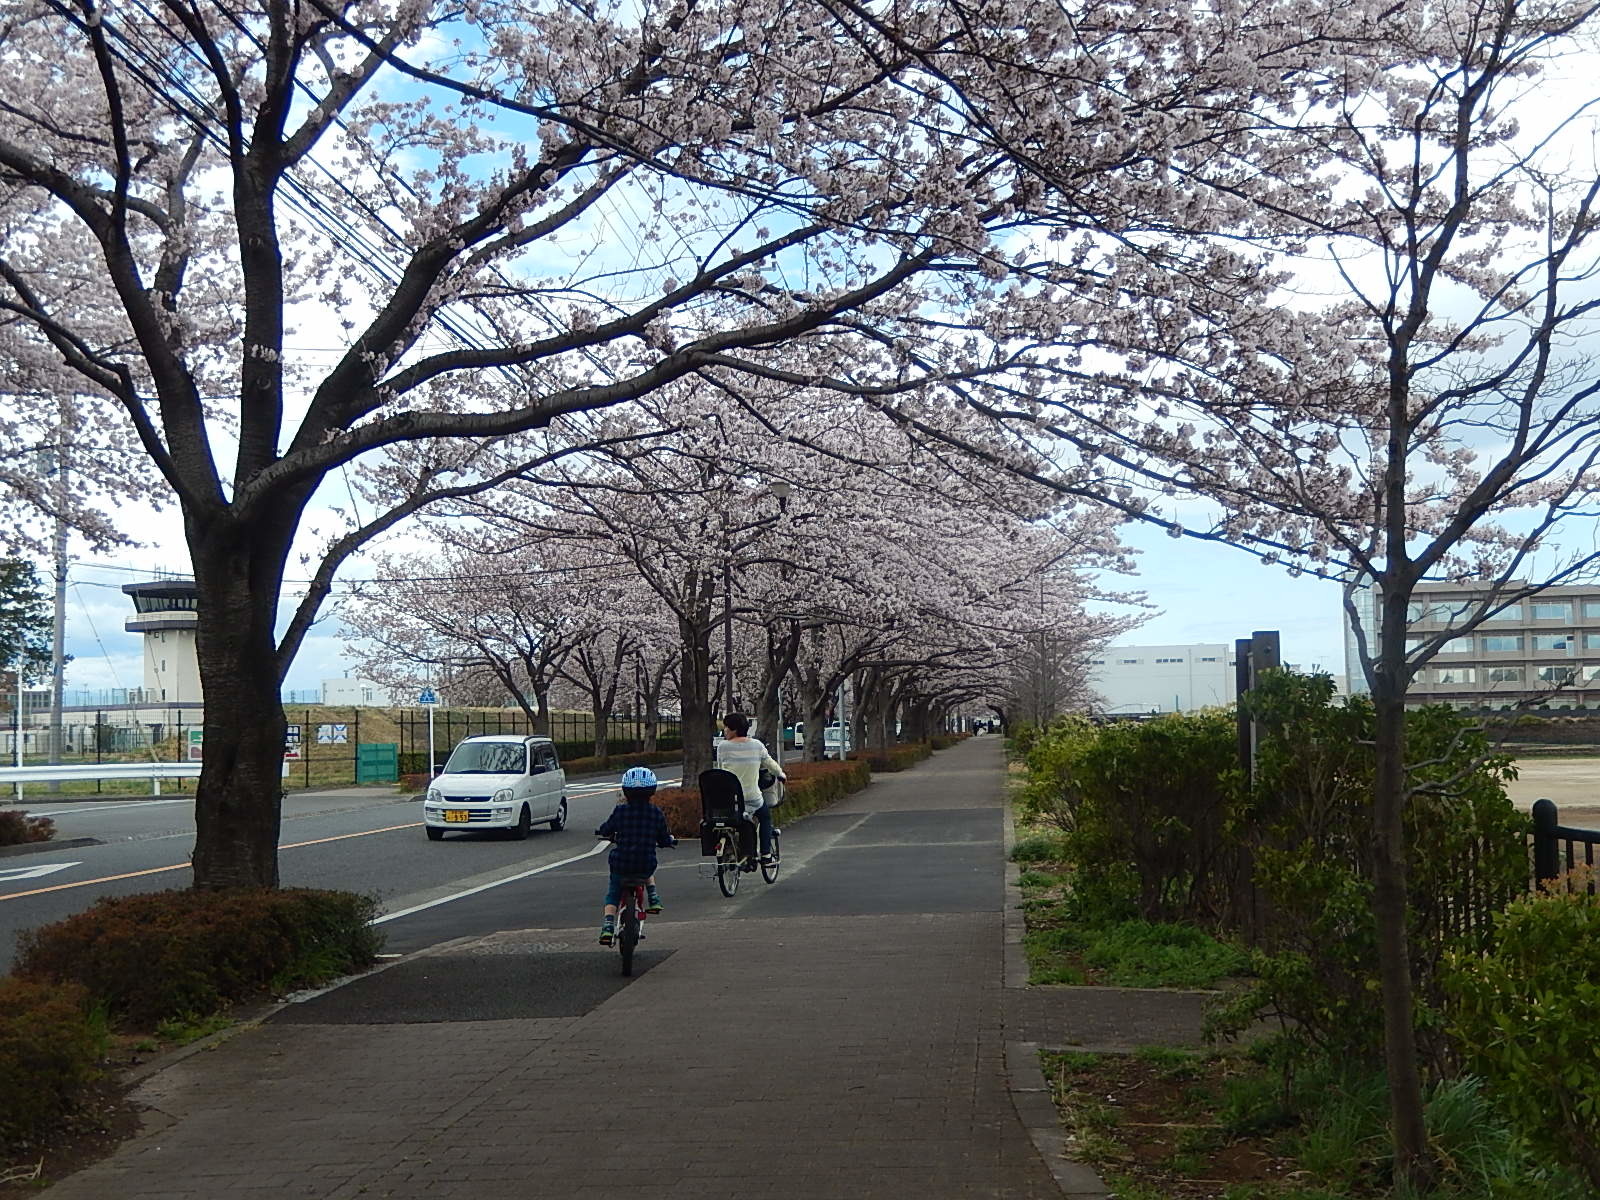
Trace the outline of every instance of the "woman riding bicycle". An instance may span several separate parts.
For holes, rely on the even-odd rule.
[[[723,718],[724,737],[717,747],[715,765],[732,773],[739,779],[744,798],[746,818],[755,822],[759,831],[761,856],[764,863],[771,863],[772,814],[760,786],[760,775],[764,769],[781,780],[786,778],[781,765],[773,759],[762,742],[748,735],[751,722],[747,715],[735,712]]]

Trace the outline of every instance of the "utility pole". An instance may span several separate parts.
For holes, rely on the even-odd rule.
[[[63,751],[63,708],[65,659],[64,644],[69,530],[63,511],[67,493],[67,457],[63,430],[60,435],[56,452],[56,471],[57,477],[54,552],[55,585],[52,648],[52,681],[48,760],[51,765],[60,765]],[[51,791],[60,792],[60,781],[51,781]]]

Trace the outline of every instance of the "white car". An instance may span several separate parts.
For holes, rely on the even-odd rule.
[[[565,777],[551,738],[519,735],[485,735],[466,738],[454,748],[441,774],[430,782],[424,800],[424,824],[429,840],[440,840],[448,830],[504,829],[519,839],[527,837],[532,824],[547,824],[553,832],[564,829],[569,808],[564,793]]]

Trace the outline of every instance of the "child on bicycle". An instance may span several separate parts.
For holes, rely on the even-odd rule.
[[[615,936],[616,916],[624,878],[647,876],[647,913],[661,912],[661,903],[654,876],[657,865],[656,848],[675,846],[676,840],[670,832],[665,814],[651,801],[659,782],[650,767],[636,766],[625,770],[621,782],[624,802],[616,806],[608,818],[595,832],[597,837],[611,839],[614,844],[608,856],[610,875],[599,942],[610,946]]]

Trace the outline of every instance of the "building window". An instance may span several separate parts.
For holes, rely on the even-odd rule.
[[[1219,660],[1214,656],[1202,656],[1198,661],[1207,662],[1215,662]]]
[[[1581,668],[1582,677],[1585,682],[1591,682],[1600,677],[1600,665],[1587,665]]]
[[[1568,634],[1535,634],[1531,636],[1532,650],[1570,650],[1572,646],[1572,637]]]
[[[1471,684],[1476,682],[1476,670],[1472,667],[1450,667],[1436,669],[1433,673],[1433,681],[1438,684]]]
[[[1520,666],[1488,667],[1486,675],[1487,681],[1491,683],[1521,683],[1524,679],[1524,669]]]
[[[1158,658],[1154,660],[1157,664],[1175,663],[1183,663],[1185,659],[1179,658]]]
[[[1513,604],[1487,617],[1488,622],[1520,622],[1522,618],[1522,604]]]
[[[1531,605],[1531,615],[1534,620],[1550,620],[1571,621],[1571,604],[1567,602],[1536,602]]]
[[[1104,659],[1097,659],[1095,660],[1090,660],[1090,665],[1097,666],[1104,665]]]
[[[1140,664],[1142,660],[1137,658],[1126,658],[1117,660],[1119,665],[1136,665]]]
[[[1481,638],[1481,650],[1486,653],[1497,652],[1518,651],[1522,650],[1522,637],[1518,635],[1486,635]]]
[[[1600,619],[1600,600],[1586,600],[1582,602],[1582,614],[1585,619]]]
[[[1542,682],[1560,684],[1571,683],[1575,677],[1576,668],[1568,665],[1552,665],[1538,668],[1537,678]]]
[[[1583,645],[1585,649],[1600,649],[1600,634],[1590,633],[1583,634]]]

